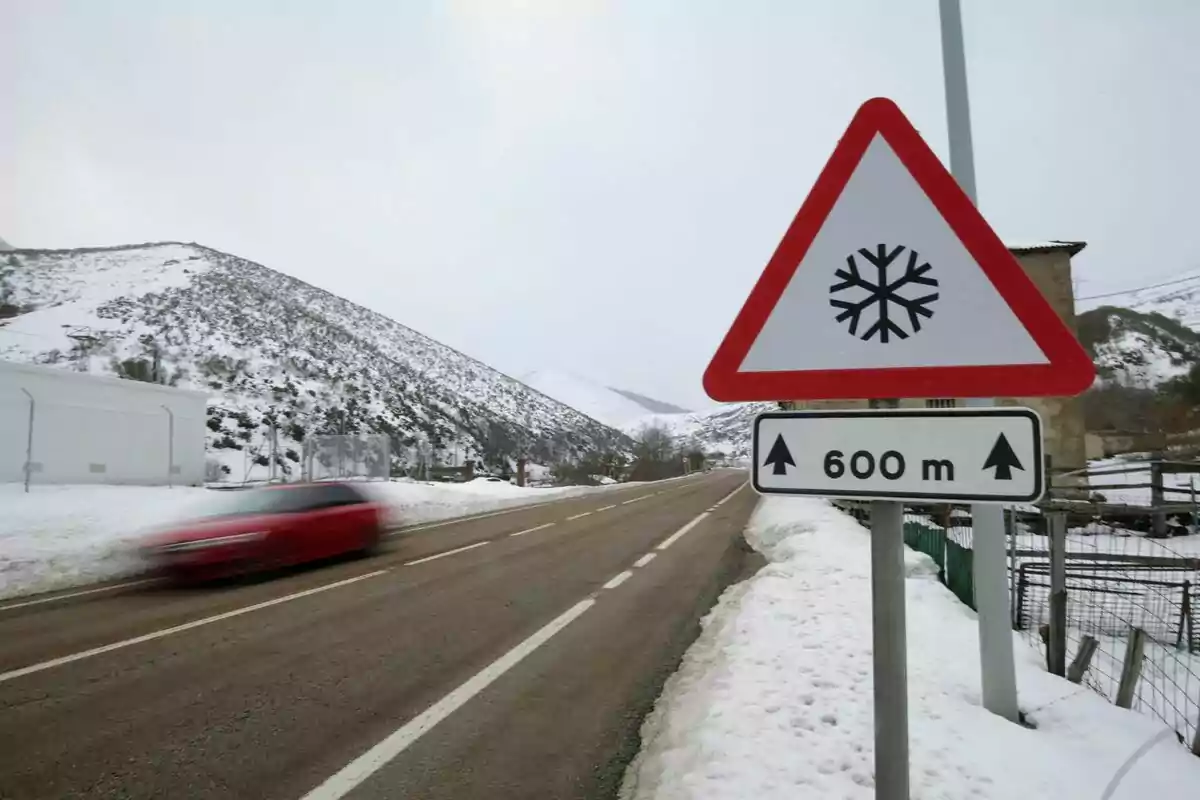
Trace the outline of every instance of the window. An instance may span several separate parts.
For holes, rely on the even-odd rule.
[[[955,408],[957,404],[956,399],[937,398],[939,399],[926,399],[925,404],[926,408]]]

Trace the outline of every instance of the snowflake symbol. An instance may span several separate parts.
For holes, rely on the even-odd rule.
[[[877,306],[878,312],[875,322],[863,332],[860,338],[866,342],[878,335],[880,342],[886,344],[893,334],[900,339],[908,339],[909,333],[892,319],[893,304],[907,313],[909,326],[913,333],[921,331],[921,318],[931,318],[934,311],[928,306],[940,296],[936,292],[915,298],[904,297],[897,292],[908,285],[938,286],[938,281],[926,275],[931,269],[929,263],[921,263],[918,252],[908,250],[907,266],[903,275],[890,282],[887,278],[887,270],[906,250],[905,246],[899,245],[889,252],[886,245],[878,244],[874,253],[864,247],[857,252],[877,270],[876,280],[872,281],[861,276],[854,254],[847,257],[848,269],[838,269],[835,274],[842,281],[829,287],[831,295],[855,288],[867,290],[867,298],[854,302],[831,298],[830,305],[842,311],[835,317],[838,322],[849,320],[848,333],[856,336],[865,311],[872,306]]]

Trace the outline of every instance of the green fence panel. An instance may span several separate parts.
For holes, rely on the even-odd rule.
[[[904,542],[912,549],[930,556],[938,566],[940,572],[944,571],[945,565],[945,544],[946,540],[944,531],[926,526],[917,521],[905,522],[904,531]]]
[[[974,598],[973,575],[973,550],[958,544],[952,540],[946,540],[945,551],[944,583],[962,602],[972,608],[976,609]]]

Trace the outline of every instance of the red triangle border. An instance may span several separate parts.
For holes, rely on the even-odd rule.
[[[707,394],[716,401],[854,399],[1072,396],[1086,390],[1095,380],[1095,368],[1087,353],[900,109],[888,98],[874,98],[861,105],[706,369],[703,382]],[[877,133],[885,139],[1049,360],[1049,364],[852,369],[846,370],[740,371],[740,366]]]

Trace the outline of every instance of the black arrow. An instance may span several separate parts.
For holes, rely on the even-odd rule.
[[[773,475],[786,475],[786,466],[795,466],[795,463],[785,442],[782,434],[778,434],[776,439],[765,460],[763,466],[773,466]]]
[[[1024,471],[1023,467],[1005,435],[1001,433],[992,448],[983,465],[983,469],[995,468],[994,479],[999,480],[1013,480],[1012,468]]]

